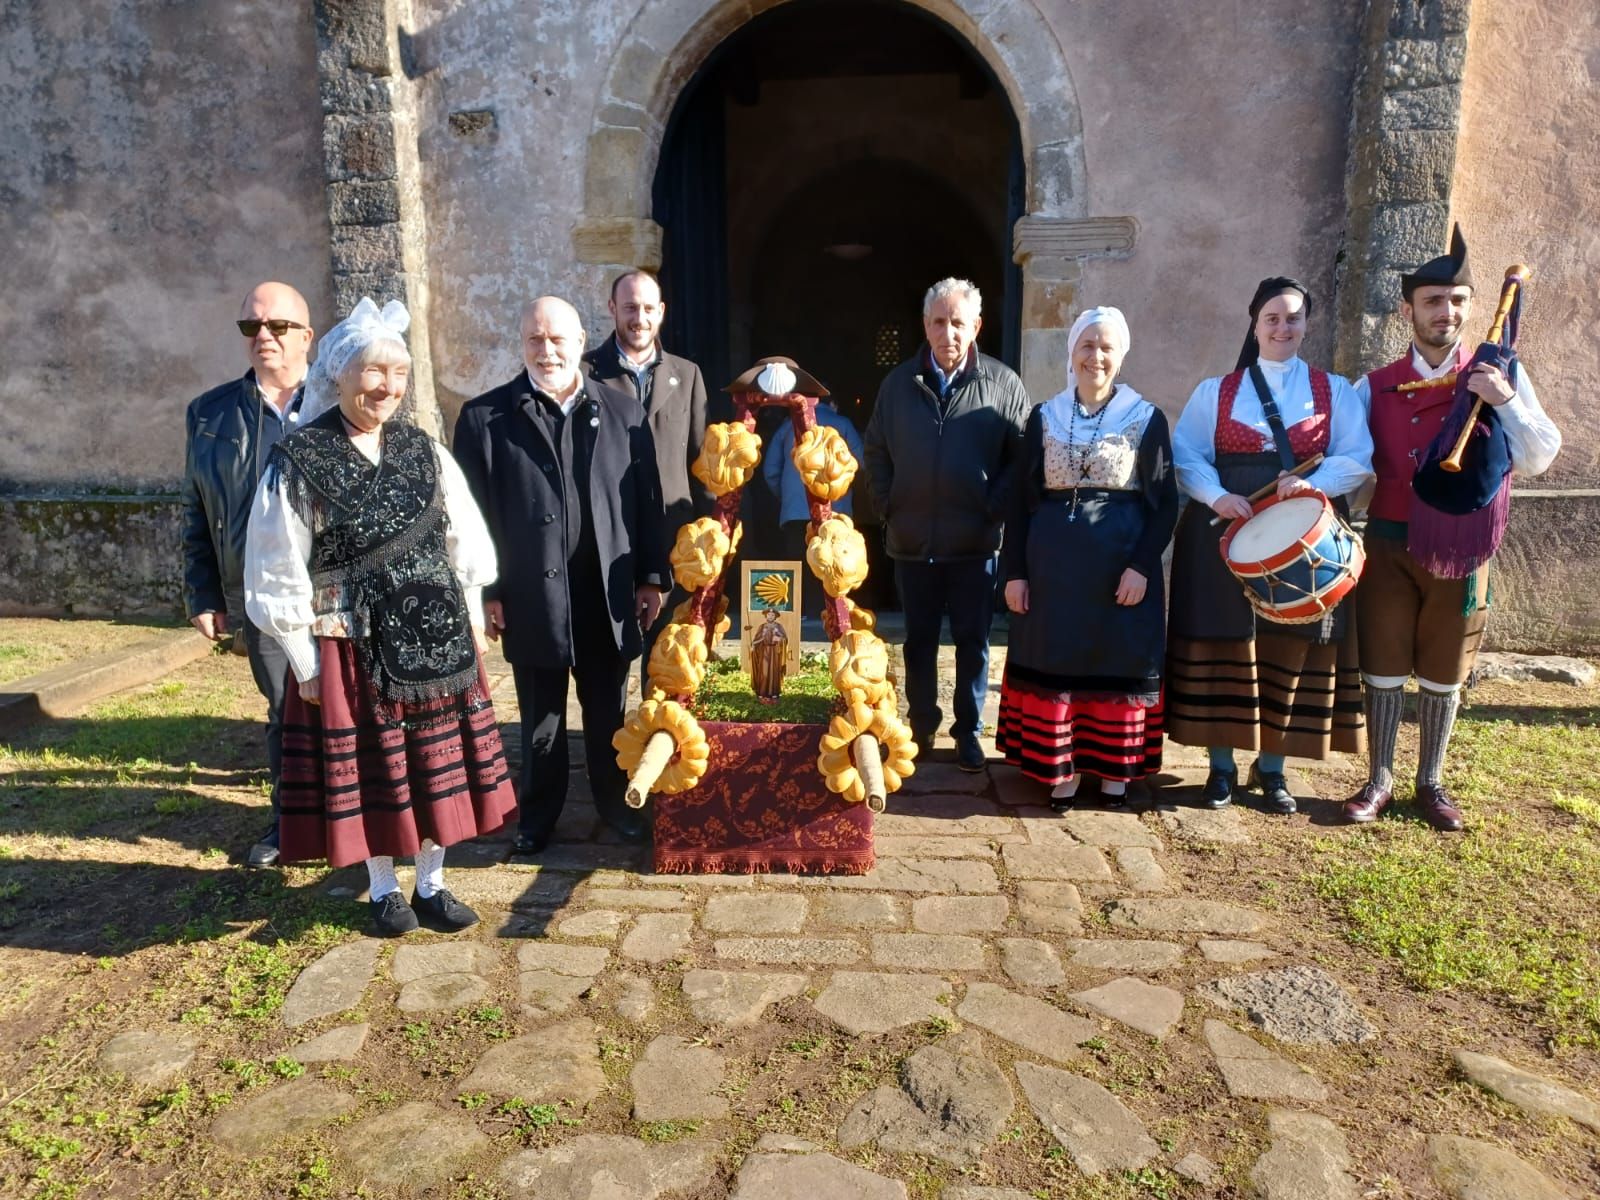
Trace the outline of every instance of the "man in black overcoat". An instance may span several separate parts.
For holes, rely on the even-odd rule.
[[[623,803],[624,779],[610,741],[623,721],[626,673],[641,649],[641,629],[655,622],[669,576],[660,485],[654,447],[643,409],[632,396],[586,377],[579,368],[585,335],[577,310],[563,300],[544,296],[525,307],[520,325],[525,371],[462,407],[452,447],[487,522],[499,556],[500,580],[485,590],[485,628],[490,639],[503,638],[521,709],[523,748],[516,855],[536,854],[547,845],[566,798],[568,771],[565,715],[569,674],[575,682],[583,721],[586,760],[595,804],[602,818],[631,841],[647,836],[646,820]]]

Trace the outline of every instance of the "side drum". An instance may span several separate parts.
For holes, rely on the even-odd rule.
[[[1365,557],[1361,541],[1322,493],[1281,498],[1273,497],[1256,504],[1251,518],[1234,520],[1221,538],[1220,549],[1226,565],[1244,587],[1247,599],[1259,614],[1278,623],[1301,624],[1319,620],[1353,590],[1364,567]]]

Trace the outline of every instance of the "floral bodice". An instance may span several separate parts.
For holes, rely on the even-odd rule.
[[[1152,410],[1141,405],[1118,430],[1102,429],[1098,438],[1088,444],[1094,421],[1078,412],[1074,433],[1076,441],[1072,443],[1058,436],[1051,422],[1046,421],[1043,430],[1043,453],[1044,485],[1048,491],[1067,490],[1077,487],[1116,490],[1137,490],[1141,485],[1138,475],[1138,450]]]

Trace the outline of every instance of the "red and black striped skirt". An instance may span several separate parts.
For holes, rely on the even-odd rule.
[[[1161,702],[1147,706],[1120,699],[1085,699],[1029,681],[1014,678],[1008,670],[1003,679],[996,739],[997,749],[1025,775],[1053,787],[1080,772],[1115,781],[1141,779],[1161,770],[1164,715]]]
[[[307,704],[291,678],[285,705],[280,798],[280,854],[285,862],[325,860],[338,868],[373,856],[414,856],[425,838],[445,847],[497,829],[516,811],[516,801],[483,667],[479,662],[479,686],[469,694],[379,711],[349,639],[319,638],[321,704]]]

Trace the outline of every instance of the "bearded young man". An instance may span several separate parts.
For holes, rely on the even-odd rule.
[[[658,280],[650,272],[636,269],[622,273],[613,282],[607,306],[614,330],[602,343],[582,356],[587,376],[633,396],[644,411],[654,445],[666,522],[665,536],[669,544],[683,524],[710,512],[714,500],[690,471],[700,453],[708,421],[708,394],[700,367],[690,360],[664,352],[659,339],[666,311]],[[683,593],[675,592],[653,625],[644,630],[644,660]]]
[[[1455,832],[1464,828],[1461,811],[1443,783],[1444,760],[1459,704],[1459,690],[1472,671],[1488,617],[1487,565],[1463,579],[1440,578],[1425,570],[1407,548],[1413,476],[1451,408],[1453,389],[1445,386],[1400,393],[1397,386],[1465,370],[1475,348],[1461,337],[1472,312],[1474,291],[1464,238],[1456,227],[1450,251],[1401,277],[1401,314],[1412,327],[1412,344],[1402,357],[1366,375],[1355,388],[1368,407],[1376,481],[1365,538],[1366,567],[1356,593],[1360,657],[1369,744],[1369,781],[1342,806],[1345,819],[1356,824],[1375,821],[1394,800],[1393,760],[1408,678],[1417,677],[1420,748],[1414,795],[1420,816],[1438,831]],[[1559,451],[1562,435],[1541,408],[1526,370],[1518,368],[1514,385],[1497,366],[1485,363],[1473,369],[1467,387],[1495,411],[1509,443],[1513,472],[1527,479],[1545,472]]]

